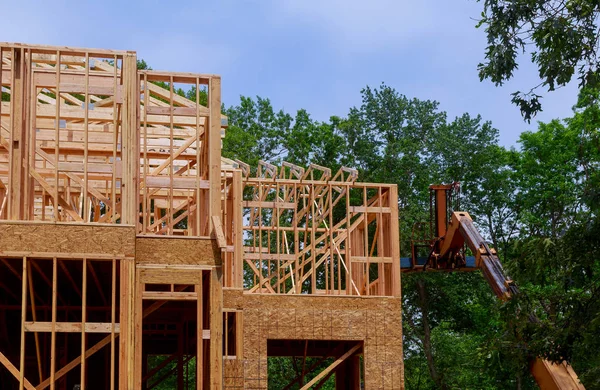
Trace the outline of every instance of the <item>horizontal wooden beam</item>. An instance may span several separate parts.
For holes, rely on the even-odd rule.
[[[192,176],[180,177],[173,177],[172,182],[170,177],[166,175],[158,176],[151,176],[147,175],[144,184],[145,187],[150,188],[161,188],[184,189],[210,189],[210,182],[207,180],[198,179]]]
[[[194,301],[198,299],[198,294],[195,292],[181,292],[159,291],[144,291],[142,294],[142,299],[147,300],[165,300],[188,301]]]
[[[352,256],[351,259],[352,262],[367,263],[392,263],[394,258],[390,257],[382,257]]]
[[[55,331],[59,333],[82,333],[82,323],[72,322],[55,322]],[[112,333],[113,329],[113,323],[99,323],[87,322],[84,324],[86,333]],[[52,332],[52,322],[25,322],[24,327],[26,332]],[[114,333],[120,333],[120,323],[114,323]]]
[[[61,52],[61,55],[80,56],[85,56],[86,54],[91,57],[96,57],[109,59],[113,59],[115,55],[120,56],[120,57],[128,53],[136,53],[133,51],[124,51],[104,49],[83,48],[63,46],[39,45],[33,45],[20,43],[0,42],[0,46],[4,49],[16,48],[20,49],[21,48],[30,50],[34,54],[47,54],[52,55],[59,51]]]
[[[257,207],[266,208],[274,208],[293,209],[297,208],[297,204],[294,202],[283,202],[275,201],[277,202],[269,201],[243,201],[243,207],[250,208],[259,208]]]

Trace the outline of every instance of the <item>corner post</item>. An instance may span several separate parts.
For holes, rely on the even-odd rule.
[[[401,297],[401,280],[400,257],[400,238],[399,227],[398,204],[398,193],[397,186],[393,185],[390,190],[390,197],[389,199],[391,211],[390,219],[390,235],[391,245],[392,267],[392,295],[396,297]]]
[[[123,104],[121,120],[122,139],[121,140],[122,173],[121,190],[121,220],[123,224],[137,225],[139,212],[139,191],[138,187],[139,167],[139,136],[138,132],[139,106],[139,101],[137,67],[137,58],[135,52],[129,52],[124,56],[122,72]]]
[[[209,197],[209,220],[214,216],[221,216],[221,80],[219,76],[212,76],[209,82],[209,108],[210,112],[209,117],[207,142],[208,150],[208,177],[210,182]],[[209,233],[212,233],[214,227],[209,222]]]

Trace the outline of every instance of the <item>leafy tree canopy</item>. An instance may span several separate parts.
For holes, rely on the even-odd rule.
[[[599,86],[598,72],[600,63],[598,53],[600,35],[599,30],[598,17],[600,10],[600,3],[592,0],[477,0],[483,2],[483,11],[477,27],[484,27],[487,35],[487,45],[484,62],[478,65],[480,79],[489,79],[498,86],[511,79],[518,67],[522,54],[528,54],[532,62],[537,66],[541,84],[528,86],[529,91],[517,91],[512,94],[512,102],[519,107],[525,119],[529,120],[538,112],[542,110],[541,97],[537,92],[542,87],[552,91],[567,84],[575,77],[579,80],[580,88],[590,87],[595,88]]]

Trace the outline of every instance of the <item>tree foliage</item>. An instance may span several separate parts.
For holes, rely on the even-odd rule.
[[[487,47],[485,53],[485,62],[478,65],[480,79],[489,79],[498,86],[511,79],[518,67],[522,54],[529,54],[532,62],[537,66],[541,83],[537,85],[533,85],[529,91],[517,91],[513,93],[512,102],[520,108],[524,118],[529,120],[542,109],[541,96],[536,92],[540,86],[552,91],[567,84],[575,77],[579,80],[580,88],[597,88],[599,84],[598,73],[600,64],[598,54],[600,36],[599,32],[598,15],[600,11],[600,2],[589,0],[483,0],[483,10],[478,26],[484,26],[487,36]]]

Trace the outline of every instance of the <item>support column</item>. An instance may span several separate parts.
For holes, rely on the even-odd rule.
[[[137,225],[139,212],[139,131],[139,101],[137,67],[137,58],[135,52],[129,52],[124,56],[122,74],[123,88],[123,100],[121,118],[121,148],[122,168],[121,191],[121,202],[122,206],[121,215],[121,220],[123,224],[128,224]]]
[[[242,204],[243,198],[243,188],[241,171],[236,169],[233,173],[233,190],[232,188],[233,196],[233,243],[234,247],[233,258],[233,265],[234,269],[233,274],[233,287],[238,288],[243,288],[243,227],[243,222],[242,218],[243,212]]]
[[[122,259],[120,269],[120,338],[119,361],[119,389],[134,389],[134,382],[136,378],[135,367],[135,318],[134,314],[135,310],[135,261],[132,259]],[[141,334],[140,332],[139,348],[141,348]]]
[[[216,267],[211,271],[210,288],[210,388],[213,390],[222,390],[223,366],[223,345],[222,341],[223,337],[223,303],[222,280],[222,272],[220,267]]]
[[[399,227],[398,204],[398,193],[397,186],[393,185],[390,189],[390,194],[389,199],[391,211],[390,218],[390,232],[389,238],[391,245],[392,267],[392,295],[396,297],[401,297],[401,280],[400,257],[400,238]]]
[[[27,76],[29,65],[26,59],[25,49],[21,48],[12,48],[12,54],[11,111],[11,135],[9,169],[9,187],[8,191],[9,195],[8,201],[9,215],[9,219],[14,220],[21,220],[25,219],[25,204],[24,200],[29,195],[25,193],[26,179],[26,167],[28,163],[27,134],[27,122],[26,120],[28,111],[27,86]]]
[[[208,134],[205,136],[208,141],[208,177],[210,182],[209,199],[209,220],[214,216],[221,216],[221,79],[217,75],[210,78],[209,87],[209,107],[210,113],[208,130]],[[209,233],[212,233],[213,225],[208,223]]]

